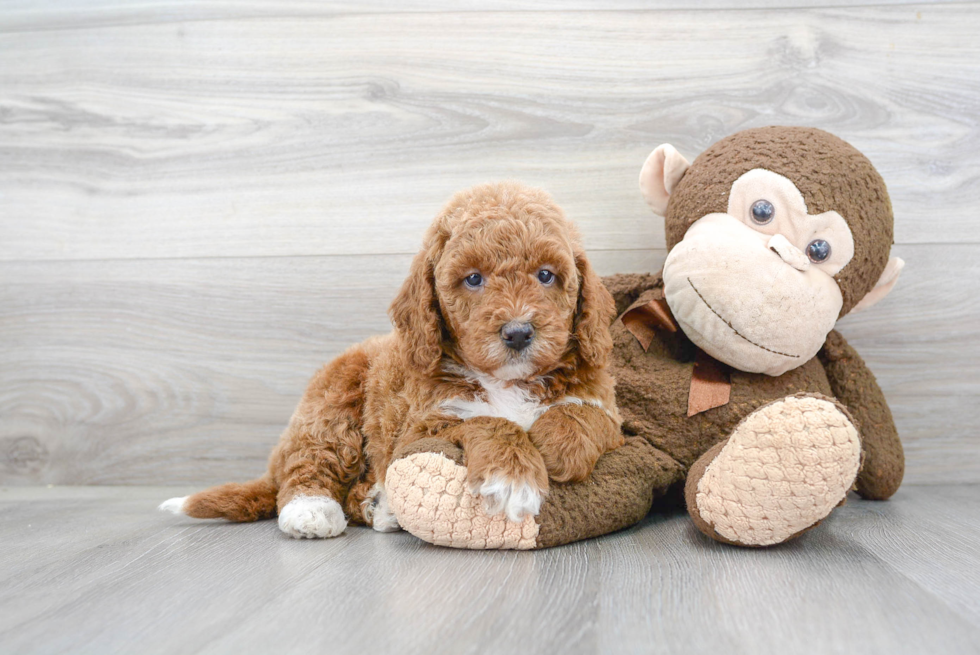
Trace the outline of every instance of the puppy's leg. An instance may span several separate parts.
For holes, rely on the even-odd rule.
[[[347,521],[339,501],[345,498],[348,481],[336,451],[312,447],[303,452],[296,452],[285,458],[283,470],[283,481],[277,499],[279,529],[293,538],[322,538],[338,536],[346,529]]]
[[[279,510],[278,524],[280,529],[289,536],[295,538],[325,538],[337,536],[346,529],[347,524],[341,505],[328,495],[311,495],[303,494],[295,496]]]
[[[356,347],[343,354],[321,370],[312,381],[270,459],[270,472],[278,485],[277,504],[280,530],[295,538],[333,537],[343,532],[347,524],[342,505],[352,484],[364,476],[367,469],[367,461],[363,451],[364,436],[360,429],[362,423],[363,383],[368,364],[367,355],[362,348]]]
[[[400,530],[401,528],[389,504],[385,488],[383,482],[376,482],[370,489],[367,496],[362,503],[363,511],[367,523],[371,525],[374,530],[381,532],[392,532]]]
[[[440,432],[439,436],[461,446],[465,453],[468,471],[467,480],[472,490],[483,497],[490,515],[505,512],[510,521],[521,522],[526,515],[538,515],[542,500],[548,489],[548,474],[541,453],[533,446],[527,434],[520,426],[506,419],[494,417],[474,417]]]
[[[366,465],[361,448],[362,436],[358,431],[338,421],[330,421],[318,431],[297,431],[282,440],[273,457],[271,468],[279,482],[277,501],[280,530],[295,538],[319,538],[336,536],[343,532],[347,523],[341,504],[345,499],[352,482],[359,477]]]
[[[343,506],[351,524],[362,524],[370,526],[375,530],[381,532],[393,532],[401,529],[389,506],[383,482],[376,481],[373,470],[366,475],[350,488]]]
[[[529,438],[542,454],[550,478],[557,482],[580,482],[587,478],[601,455],[622,445],[624,441],[620,428],[614,420],[603,408],[588,404],[560,404],[552,407],[535,422],[528,431]]]

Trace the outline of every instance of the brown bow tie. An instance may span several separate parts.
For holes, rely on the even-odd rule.
[[[690,417],[707,410],[725,405],[729,402],[731,387],[729,368],[698,348],[692,373],[689,394],[687,415]],[[621,319],[624,325],[639,342],[646,352],[649,348],[657,331],[675,333],[680,329],[664,298],[660,297],[646,302],[637,302],[624,313]]]

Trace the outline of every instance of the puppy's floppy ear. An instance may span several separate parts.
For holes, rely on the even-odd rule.
[[[573,334],[582,363],[591,367],[602,367],[606,364],[612,349],[612,340],[609,327],[615,314],[615,304],[612,297],[582,251],[576,251],[575,260],[580,279],[577,309],[573,330]]]
[[[441,359],[444,328],[436,294],[434,269],[441,250],[441,245],[437,243],[427,243],[423,250],[414,257],[409,274],[389,309],[389,316],[409,351],[409,358],[413,365],[428,373],[433,372]]]

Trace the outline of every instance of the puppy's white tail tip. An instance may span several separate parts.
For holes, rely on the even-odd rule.
[[[169,499],[160,504],[158,508],[160,510],[169,512],[178,515],[185,514],[184,505],[188,497],[189,496],[177,497]]]

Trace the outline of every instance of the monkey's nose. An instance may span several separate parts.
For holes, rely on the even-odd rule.
[[[534,337],[534,327],[529,323],[509,322],[501,330],[501,337],[506,347],[519,352],[529,346]]]
[[[771,237],[768,243],[769,248],[783,259],[783,261],[800,271],[805,271],[810,267],[810,262],[806,255],[798,248],[794,245],[784,236],[780,234],[776,234]]]

